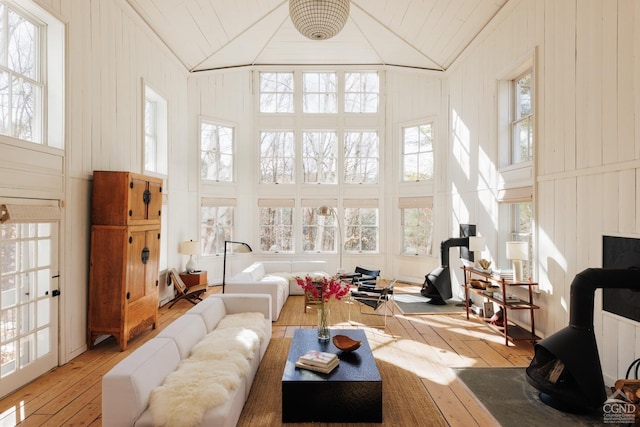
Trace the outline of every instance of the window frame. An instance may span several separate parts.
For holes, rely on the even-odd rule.
[[[370,184],[368,185],[379,184],[380,176],[380,138],[377,130],[361,130],[349,129],[344,131],[342,140],[343,144],[343,167],[342,184],[349,185]],[[347,148],[348,135],[353,134],[360,134],[359,145],[362,148],[363,134],[375,134],[375,145],[374,149],[376,154],[375,156],[350,156]],[[371,180],[364,179],[360,181],[354,180],[348,181],[348,174],[347,170],[351,165],[348,159],[353,159],[353,169],[359,172],[363,170],[363,168],[368,171],[369,162],[375,162],[375,177]],[[366,178],[367,173],[359,173]],[[371,149],[373,147],[370,146],[367,148]]]
[[[399,206],[400,214],[400,226],[401,230],[400,255],[408,256],[429,257],[433,255],[433,206],[420,206],[416,204],[414,205]],[[425,210],[429,212],[425,214],[429,217],[429,221],[425,224],[419,223],[415,227],[417,231],[424,230],[424,236],[421,236],[426,243],[424,246],[425,250],[422,254],[419,250],[409,251],[407,249],[407,234],[406,213],[407,210]]]
[[[236,152],[236,143],[237,127],[236,125],[212,119],[201,117],[199,123],[200,123],[199,130],[199,174],[201,182],[205,184],[222,183],[234,183],[236,180],[235,174]],[[231,134],[231,147],[229,153],[223,153],[221,148],[218,149],[220,155],[216,160],[217,166],[215,166],[217,172],[216,179],[209,179],[205,177],[203,156],[211,150],[203,150],[203,125],[208,125],[219,128],[229,129]],[[230,160],[229,162],[231,171],[230,170],[229,179],[220,179],[220,171],[224,169],[224,167],[220,165],[221,161],[219,157],[223,155],[229,156]]]
[[[533,161],[535,142],[535,120],[534,105],[535,101],[534,94],[535,94],[534,87],[535,81],[533,67],[533,65],[509,81],[509,107],[510,111],[509,142],[509,164],[513,166]],[[530,114],[520,115],[521,103],[519,100],[522,98],[517,94],[520,92],[520,82],[529,75],[531,76],[529,88],[530,98],[529,102],[530,106]],[[523,122],[529,125],[527,152],[528,158],[524,158],[520,155],[521,149],[520,140],[517,136],[517,129]]]
[[[292,254],[296,253],[296,247],[295,243],[296,235],[296,209],[294,199],[258,199],[258,211],[259,245],[259,250],[261,253],[278,254]],[[274,237],[268,249],[263,249],[264,231],[267,227],[275,230],[272,234]],[[263,218],[276,216],[276,222],[268,224],[263,222]],[[290,246],[283,248],[280,244],[284,242],[287,234],[289,235],[289,242]],[[289,223],[284,223],[282,220],[287,218],[291,218]],[[272,250],[274,243],[278,247]],[[265,210],[270,211],[272,215],[266,213]]]
[[[224,242],[227,240],[234,240],[235,228],[235,219],[237,203],[237,199],[223,198],[216,198],[204,195],[201,199],[199,215],[200,241],[200,252],[202,257],[221,256],[224,252]],[[211,209],[215,210],[216,224],[212,226],[204,224],[205,218],[204,209]],[[219,220],[222,218],[227,220],[221,225],[219,225]],[[213,235],[213,239],[207,239],[206,235]],[[228,210],[221,215],[219,210]],[[211,247],[215,251],[209,251],[206,247]],[[222,242],[218,241],[218,237],[222,237]],[[211,245],[207,245],[210,240],[212,241]],[[207,230],[214,230],[207,234]]]
[[[166,98],[161,95],[148,84],[143,81],[142,126],[142,168],[145,174],[165,178],[168,174],[168,104]],[[154,111],[153,120],[155,126],[152,126],[152,131],[148,133],[147,114],[147,105],[154,105]],[[152,157],[152,167],[149,169],[149,157]]]
[[[12,144],[21,145],[27,144],[29,148],[36,147],[50,148],[64,151],[65,141],[65,71],[64,66],[66,58],[65,49],[65,25],[42,8],[34,0],[22,0],[19,4],[11,0],[0,0],[6,14],[9,9],[31,24],[37,27],[38,33],[36,44],[36,75],[34,79],[28,78],[29,83],[37,85],[40,89],[40,93],[36,100],[35,113],[36,129],[34,133],[38,134],[40,138],[31,140],[19,138],[13,131],[13,126],[11,101],[7,99],[10,132],[0,132],[0,141]],[[0,72],[4,72],[14,74],[5,63],[0,62]],[[3,15],[0,19],[5,19]]]
[[[400,159],[400,182],[405,184],[408,183],[433,182],[435,174],[435,158],[436,154],[435,149],[436,131],[434,118],[429,117],[425,119],[410,123],[404,124],[400,127],[400,143],[401,148]],[[427,126],[431,128],[431,150],[422,150],[422,145],[419,137],[417,142],[418,148],[416,152],[407,154],[407,140],[406,136],[407,130],[416,128],[419,136],[421,133],[421,128]],[[420,157],[423,155],[429,155],[431,166],[431,175],[420,178]],[[416,178],[412,179],[407,179],[406,164],[408,156],[415,157],[416,171]]]

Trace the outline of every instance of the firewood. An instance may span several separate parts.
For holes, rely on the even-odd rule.
[[[556,384],[558,380],[562,374],[564,370],[565,365],[558,359],[556,359],[547,379],[553,384]]]

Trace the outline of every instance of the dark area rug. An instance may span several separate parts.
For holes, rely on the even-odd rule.
[[[546,427],[565,426],[613,426],[617,424],[605,424],[602,414],[584,415],[571,414],[559,411],[543,403],[540,399],[538,390],[531,386],[525,378],[525,368],[459,368],[455,370],[458,376],[469,389],[476,395],[479,400],[503,427],[525,427],[542,426]]]
[[[393,297],[396,305],[404,314],[457,314],[465,311],[464,301],[456,299],[447,300],[447,305],[436,305],[427,303],[430,299],[423,296],[419,293],[406,293],[396,292]]]

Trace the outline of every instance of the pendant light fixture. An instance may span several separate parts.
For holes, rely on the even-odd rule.
[[[350,0],[289,0],[289,7],[290,18],[297,30],[306,37],[313,40],[325,40],[334,36],[340,32],[344,26],[349,16],[350,4]]]

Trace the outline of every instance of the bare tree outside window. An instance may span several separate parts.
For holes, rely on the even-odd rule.
[[[260,113],[294,113],[294,108],[293,94],[294,90],[294,81],[292,72],[260,72]]]
[[[377,113],[379,104],[379,76],[377,72],[347,72],[345,75],[345,97],[344,104],[346,113]]]
[[[345,212],[346,232],[344,246],[345,250],[351,252],[378,252],[378,209],[374,208],[346,208]]]
[[[303,145],[302,149],[303,155],[302,163],[304,180],[305,183],[336,183],[337,179],[336,175],[337,161],[336,155],[337,149],[337,136],[335,131],[329,131],[319,132],[303,132]]]
[[[200,240],[201,238],[201,255],[212,255],[224,253],[224,244],[225,240],[233,240],[234,212],[234,208],[227,206],[217,206],[209,207],[203,206],[200,211],[201,225]]]
[[[303,72],[303,113],[337,113],[337,102],[336,73]]]
[[[285,131],[265,131],[261,132],[260,143],[260,180],[264,183],[294,183],[294,169],[295,157],[293,132]]]
[[[402,181],[419,181],[432,179],[434,170],[433,133],[433,126],[430,122],[426,124],[404,128],[402,132],[403,140],[403,166]]]
[[[39,42],[41,27],[4,4],[0,4],[0,33],[4,36],[0,37],[0,65],[4,67],[0,73],[0,133],[27,141],[43,144],[43,97],[44,87],[38,67],[40,63]]]
[[[317,208],[302,208],[302,226],[303,236],[302,243],[304,252],[313,252],[317,253],[328,252],[336,252],[338,227],[335,217],[331,215],[322,216],[317,214]]]
[[[345,183],[354,184],[360,184],[365,183],[370,184],[374,184],[378,182],[379,172],[379,151],[378,134],[374,131],[349,131],[345,133],[344,156],[344,179]]]
[[[525,74],[517,78],[512,81],[513,104],[511,130],[511,163],[514,164],[533,160],[534,128],[533,99],[533,74],[532,70],[528,70]]]
[[[512,230],[510,239],[514,241],[526,241],[528,244],[528,251],[529,257],[528,261],[523,263],[524,277],[533,277],[531,265],[534,265],[533,259],[534,255],[532,233],[533,218],[532,213],[532,203],[522,202],[524,203],[515,203],[511,204],[511,228]]]
[[[262,252],[285,253],[293,252],[293,208],[263,207],[259,209],[260,227],[260,248]]]
[[[234,146],[234,128],[203,121],[201,124],[200,147],[201,180],[220,182],[233,182],[233,166],[234,160],[233,156]]]
[[[402,254],[409,255],[419,255],[417,256],[430,255],[432,252],[432,208],[405,208],[401,210],[402,232]]]

